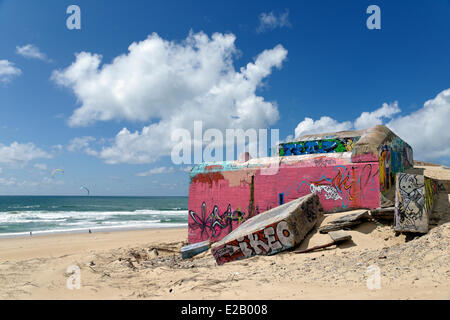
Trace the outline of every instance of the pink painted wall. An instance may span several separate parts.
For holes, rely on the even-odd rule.
[[[365,163],[363,164],[352,164],[324,167],[319,167],[297,168],[293,166],[281,167],[277,175],[269,176],[262,175],[258,172],[255,176],[255,204],[262,212],[279,205],[279,194],[283,192],[284,203],[291,201],[314,191],[318,193],[322,206],[326,212],[340,211],[352,208],[377,208],[379,205],[379,188],[378,163]]]
[[[190,243],[207,240],[218,241],[251,216],[265,211],[279,205],[281,192],[285,203],[310,193],[314,191],[318,193],[322,206],[326,212],[340,211],[355,208],[365,208],[370,209],[379,207],[380,188],[378,171],[379,167],[378,162],[364,163],[343,163],[339,161],[336,165],[324,166],[310,164],[305,167],[305,162],[291,163],[287,164],[283,163],[275,175],[261,175],[261,168],[244,168],[240,170],[230,171],[206,172],[198,174],[192,179],[189,190],[189,224],[188,239]],[[252,177],[253,175],[253,208],[251,205]]]

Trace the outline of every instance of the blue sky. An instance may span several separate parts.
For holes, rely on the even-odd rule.
[[[93,195],[188,195],[188,176],[183,166],[174,165],[169,157],[171,131],[179,124],[189,126],[193,120],[204,120],[207,128],[278,128],[281,138],[323,130],[350,129],[384,123],[414,147],[415,158],[450,165],[449,128],[450,110],[450,1],[260,1],[20,1],[0,0],[0,194],[39,194],[62,195],[82,194],[81,185],[89,186]],[[81,30],[68,30],[66,9],[71,3],[81,7]],[[377,4],[381,10],[381,30],[369,30],[366,25],[368,5]],[[230,80],[250,72],[249,62],[260,73],[234,83]],[[64,168],[64,174],[50,175],[53,168]],[[210,67],[196,70],[195,65],[210,63]],[[191,64],[194,71],[185,73],[184,66]],[[132,54],[128,48],[134,41],[135,46]],[[229,105],[234,100],[237,106]]]

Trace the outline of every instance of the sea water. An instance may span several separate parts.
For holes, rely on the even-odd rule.
[[[30,235],[48,234],[78,232],[92,232],[137,229],[173,227],[187,227],[188,216],[187,211],[188,197],[134,197],[70,196],[0,196],[0,238]]]

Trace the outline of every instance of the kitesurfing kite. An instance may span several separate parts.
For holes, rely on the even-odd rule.
[[[90,193],[89,189],[84,186],[82,186],[81,185],[80,190],[84,190],[83,189],[87,191],[87,194],[89,197]]]
[[[61,169],[54,169],[53,171],[52,169],[51,176],[53,179],[54,177],[57,171],[58,172],[63,173],[65,172]]]

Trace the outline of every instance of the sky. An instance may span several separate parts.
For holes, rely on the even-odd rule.
[[[194,121],[202,121],[203,129],[278,129],[280,139],[285,141],[304,134],[366,128],[384,123],[413,147],[415,159],[450,165],[450,1],[219,1],[80,1],[46,0],[42,1],[0,0],[0,195],[84,195],[79,186],[87,186],[93,195],[184,196],[188,194],[190,164],[174,164],[170,156],[175,144],[171,135],[178,129],[185,129],[192,133]],[[369,29],[366,22],[373,12],[366,9],[375,4],[380,10],[380,29]],[[80,7],[80,29],[69,29],[67,23],[74,12],[66,10],[71,4]],[[65,172],[52,173],[58,167]]]

